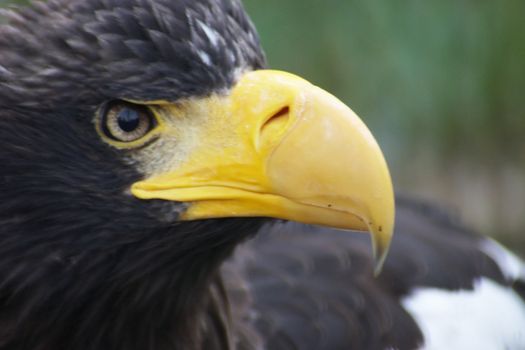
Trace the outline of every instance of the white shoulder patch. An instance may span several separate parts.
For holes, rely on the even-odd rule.
[[[414,318],[423,332],[425,343],[421,350],[464,350],[468,349],[485,350],[525,350],[525,302],[511,289],[500,285],[490,279],[482,278],[476,282],[474,290],[451,291],[437,288],[420,288],[402,301],[403,306]]]
[[[511,281],[514,280],[521,279],[525,280],[525,266],[523,262],[516,256],[498,243],[490,239],[487,239],[482,241],[480,248],[483,252],[495,261],[498,265],[503,273],[505,277]]]

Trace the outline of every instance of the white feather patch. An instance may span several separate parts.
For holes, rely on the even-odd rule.
[[[211,66],[212,63],[210,55],[206,52],[202,50],[197,50],[197,54],[198,54],[202,62],[208,66]]]
[[[520,259],[498,243],[489,239],[485,239],[481,244],[480,249],[497,263],[506,278],[510,280],[525,279],[525,266]]]
[[[197,19],[197,23],[199,26],[204,32],[210,42],[214,47],[218,47],[220,35],[216,31],[205,24],[201,21]]]
[[[434,288],[420,288],[402,301],[405,308],[415,319],[424,334],[425,342],[422,350],[465,350],[469,349],[484,350],[525,350],[525,302],[510,288],[502,286],[489,279],[483,278],[476,282],[473,290],[452,291]]]

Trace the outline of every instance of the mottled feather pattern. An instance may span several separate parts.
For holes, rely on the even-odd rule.
[[[65,100],[77,103],[88,104],[101,97],[125,98],[144,100],[155,99],[176,100],[180,98],[201,96],[229,88],[242,71],[262,67],[265,63],[254,28],[237,0],[210,1],[206,0],[156,1],[137,0],[129,1],[106,0],[82,1],[51,0],[47,3],[37,3],[33,6],[19,11],[3,11],[9,23],[0,26],[0,83],[3,87],[0,105],[51,107]],[[147,83],[147,89],[142,85]]]
[[[220,312],[229,306],[208,302],[220,297],[220,293],[209,294],[208,287],[220,264],[230,253],[237,242],[255,233],[260,220],[214,220],[181,224],[177,219],[185,204],[137,201],[129,192],[129,186],[143,177],[126,155],[101,141],[93,125],[94,113],[106,101],[122,98],[137,100],[176,100],[221,92],[232,84],[240,71],[262,66],[264,62],[253,27],[237,1],[116,1],[53,0],[16,11],[4,12],[7,22],[0,27],[0,276],[0,349],[97,349],[200,349],[217,327],[224,318],[207,316],[207,310]],[[212,38],[192,22],[206,21],[218,38]],[[229,333],[216,331],[218,345],[229,344]],[[238,43],[247,47],[238,48],[232,57],[229,53]],[[210,55],[210,62],[202,62],[201,53]]]

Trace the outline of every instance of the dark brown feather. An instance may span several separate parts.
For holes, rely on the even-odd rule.
[[[417,324],[399,302],[415,288],[425,286],[441,288],[446,290],[471,289],[475,280],[484,276],[504,285],[510,285],[494,261],[480,250],[480,242],[485,239],[466,230],[443,211],[434,206],[404,198],[397,201],[397,224],[391,251],[381,275],[376,279],[373,275],[373,263],[369,238],[362,233],[348,232],[293,223],[283,223],[265,227],[255,239],[238,248],[234,258],[226,264],[225,284],[229,292],[236,324],[244,335],[251,325],[251,332],[258,332],[257,343],[268,349],[277,350],[299,349],[332,350],[340,349],[375,350],[391,348],[403,350],[415,349],[425,342]],[[241,342],[240,349],[252,349]]]

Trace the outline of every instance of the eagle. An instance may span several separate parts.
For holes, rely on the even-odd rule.
[[[525,281],[522,261],[497,244],[471,231],[438,207],[395,195],[385,159],[372,134],[352,110],[329,93],[292,74],[268,69],[255,28],[239,0],[48,0],[21,9],[5,10],[0,28],[0,350],[176,350],[219,349],[253,350],[521,349],[525,349]]]

